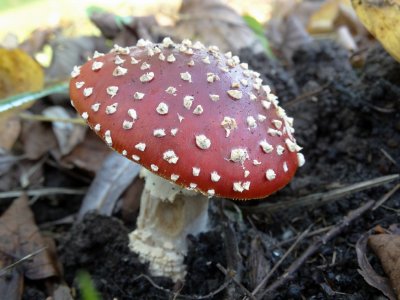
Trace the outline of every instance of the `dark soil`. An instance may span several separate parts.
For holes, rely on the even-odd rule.
[[[240,60],[249,62],[252,68],[259,72],[281,99],[282,104],[295,119],[296,137],[307,160],[306,165],[300,170],[291,184],[269,200],[273,201],[281,196],[292,199],[315,192],[322,192],[340,186],[399,172],[399,168],[384,155],[382,149],[400,164],[400,64],[396,62],[380,48],[372,49],[362,69],[353,69],[348,53],[330,41],[320,41],[305,45],[294,54],[293,65],[284,67],[278,62],[273,62],[262,55],[255,56],[249,51],[243,50]],[[76,275],[82,269],[90,273],[96,287],[104,299],[172,299],[172,294],[164,290],[179,291],[182,295],[193,296],[212,294],[208,299],[243,299],[244,291],[233,282],[219,293],[212,293],[226,282],[225,276],[216,266],[235,267],[238,272],[237,277],[248,290],[253,290],[266,273],[265,267],[275,265],[292,243],[280,243],[296,236],[312,225],[313,230],[336,224],[351,210],[360,206],[369,199],[377,200],[386,192],[388,187],[381,187],[354,194],[338,201],[318,207],[290,208],[272,214],[262,211],[247,215],[244,211],[241,215],[229,202],[215,199],[211,209],[213,230],[195,237],[189,237],[190,247],[187,259],[188,275],[183,286],[175,286],[166,278],[151,278],[152,282],[140,274],[146,274],[147,267],[139,262],[137,256],[129,251],[127,245],[127,234],[134,228],[128,228],[117,218],[90,214],[81,222],[69,227],[57,228],[60,258],[64,267],[66,282],[79,290]],[[339,236],[322,247],[317,255],[312,257],[287,284],[264,299],[377,299],[382,293],[368,285],[358,273],[355,245],[360,235],[377,225],[385,227],[399,222],[400,196],[397,192],[384,206],[357,219]],[[269,281],[274,281],[302,252],[314,240],[310,236],[302,242],[297,250],[290,255]],[[38,204],[34,206],[37,219],[41,222],[49,221],[43,206],[39,211]],[[233,253],[231,245],[227,246],[232,240],[238,244],[239,254]],[[260,201],[250,203],[236,202],[236,206],[256,206]],[[55,209],[53,219],[58,219],[62,215]],[[295,98],[311,92],[312,97]],[[34,299],[29,297],[31,287],[25,294],[25,299]],[[80,206],[74,201],[74,208]]]

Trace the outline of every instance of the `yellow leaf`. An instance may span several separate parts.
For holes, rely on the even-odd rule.
[[[352,4],[358,16],[367,29],[381,42],[384,47],[396,60],[400,62],[400,0],[352,0]]]
[[[44,82],[44,76],[43,71],[39,64],[23,51],[19,49],[14,49],[10,50],[6,49],[0,49],[0,99],[4,98],[8,96],[24,92],[38,91],[43,88]]]

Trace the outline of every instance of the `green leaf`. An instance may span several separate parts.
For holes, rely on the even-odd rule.
[[[23,93],[11,96],[0,100],[0,114],[8,112],[15,110],[25,109],[31,103],[51,94],[62,93],[68,94],[68,89],[69,83],[64,82],[46,88],[37,92],[31,92]]]
[[[265,36],[264,30],[265,32],[265,30],[262,24],[258,22],[255,18],[249,15],[245,15],[244,14],[243,19],[252,31],[254,32],[261,43],[265,51],[266,55],[270,58],[274,59],[275,58],[270,47],[269,42]]]
[[[78,283],[81,292],[82,298],[82,300],[100,300],[101,298],[98,292],[94,286],[94,285],[89,273],[85,271],[79,271],[77,275]]]

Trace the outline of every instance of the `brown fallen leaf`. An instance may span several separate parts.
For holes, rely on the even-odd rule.
[[[11,150],[19,136],[21,129],[21,124],[20,119],[16,116],[9,116],[11,117],[0,118],[0,133],[1,131],[0,140],[0,148],[7,151]]]
[[[90,211],[95,211],[100,214],[105,215],[111,215],[114,209],[116,202],[121,195],[132,182],[139,173],[141,167],[115,152],[111,152],[107,157],[92,183],[83,201],[78,214],[78,219],[81,220],[86,213]]]
[[[23,280],[24,276],[32,280],[37,280],[59,275],[57,268],[49,252],[46,248],[46,243],[35,223],[33,214],[29,206],[27,197],[24,195],[14,201],[4,214],[0,218],[0,264],[2,269],[24,257],[29,256],[30,258],[22,261],[16,266],[12,268],[4,275],[0,277],[0,294],[2,299],[20,299],[23,286]]]
[[[216,45],[223,51],[231,51],[238,54],[239,49],[248,47],[252,49],[255,53],[264,52],[264,48],[259,40],[252,30],[247,25],[241,16],[232,9],[219,0],[206,0],[202,1],[192,0],[184,0],[179,11],[180,17],[170,33],[177,39],[184,39],[186,38],[200,41],[207,45]]]
[[[64,122],[52,122],[52,128],[58,142],[60,152],[62,156],[69,154],[77,145],[83,141],[86,129],[88,127],[75,124]],[[67,119],[72,117],[70,115],[64,107],[55,105],[47,108],[42,111],[43,115],[49,117],[57,119]]]
[[[102,52],[108,51],[104,37],[95,37],[83,36],[74,38],[70,38],[59,36],[50,42],[53,52],[50,67],[46,71],[45,78],[49,81],[64,80],[70,77],[71,68],[76,65],[80,65],[87,61],[87,58],[92,55],[95,50]]]
[[[84,141],[75,147],[71,152],[71,153],[61,158],[60,163],[62,166],[69,169],[75,167],[85,171],[94,175],[101,167],[101,162],[103,162],[108,154],[110,154],[112,150],[104,146],[104,142],[91,130],[87,130],[86,135]]]
[[[367,255],[367,244],[370,233],[364,233],[359,239],[356,244],[356,249],[357,259],[359,267],[358,272],[364,279],[368,284],[375,288],[379,290],[387,297],[391,300],[396,300],[396,296],[390,284],[388,279],[379,275],[372,267],[368,260]]]
[[[396,60],[400,62],[400,0],[351,0],[353,6],[358,16],[369,32],[377,38],[381,42],[383,46]]]
[[[22,124],[22,131],[20,139],[21,139],[24,150],[25,156],[30,159],[35,160],[40,158],[47,153],[52,149],[57,149],[57,141],[53,133],[50,125],[35,121],[24,121]]]
[[[400,299],[400,235],[388,234],[377,234],[375,235],[371,235],[368,240],[368,244],[379,258],[385,272],[390,279],[391,285],[397,295],[397,298]]]

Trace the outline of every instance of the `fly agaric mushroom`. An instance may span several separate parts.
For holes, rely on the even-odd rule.
[[[95,53],[92,59],[82,66],[73,68],[70,86],[71,103],[90,126],[111,148],[144,167],[145,186],[141,199],[141,206],[136,229],[129,236],[129,247],[138,254],[142,262],[149,262],[149,270],[153,275],[170,277],[175,281],[183,279],[186,273],[183,261],[187,250],[186,236],[206,230],[208,199],[213,196],[245,200],[266,197],[285,186],[304,162],[304,158],[293,136],[293,119],[287,116],[268,86],[263,86],[258,73],[251,70],[235,56],[230,53],[221,53],[216,46],[205,47],[202,43],[185,40],[179,44],[166,37],[161,44],[154,44],[140,39],[135,47],[115,47],[107,54]]]

